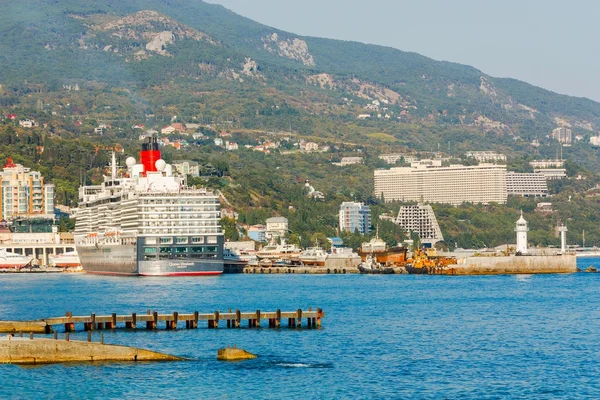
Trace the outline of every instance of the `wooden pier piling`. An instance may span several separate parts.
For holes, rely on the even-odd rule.
[[[93,314],[85,316],[74,316],[69,312],[63,317],[48,318],[36,321],[0,321],[0,332],[17,332],[22,329],[27,332],[46,333],[52,333],[55,326],[63,326],[66,333],[75,332],[78,328],[91,334],[92,330],[115,329],[138,329],[138,321],[145,329],[154,330],[164,326],[168,330],[176,330],[180,321],[184,321],[186,329],[194,329],[198,328],[199,321],[206,321],[206,326],[211,329],[218,329],[220,320],[225,320],[228,328],[240,328],[246,320],[248,328],[260,328],[263,320],[267,320],[266,326],[270,328],[280,328],[282,318],[287,318],[289,328],[303,328],[303,318],[307,320],[304,327],[317,328],[321,326],[321,321],[324,316],[323,310],[319,308],[315,311],[298,309],[294,311],[283,312],[279,309],[272,312],[264,312],[259,309],[252,312],[242,312],[237,308],[234,313],[229,310],[225,312],[215,311],[211,313],[202,314],[197,311],[190,313],[183,313],[175,312],[168,314],[160,314],[156,311],[149,311],[145,314],[138,314],[134,313],[122,315],[115,313],[107,315],[99,315]]]

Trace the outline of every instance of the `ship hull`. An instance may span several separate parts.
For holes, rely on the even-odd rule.
[[[202,276],[219,275],[223,273],[223,261],[216,259],[185,259],[179,260],[175,259],[146,261],[137,261],[137,250],[135,245],[115,245],[106,247],[86,246],[78,246],[77,249],[84,271],[90,274],[102,275],[125,276]]]

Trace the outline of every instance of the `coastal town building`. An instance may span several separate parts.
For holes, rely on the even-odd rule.
[[[548,189],[546,177],[543,174],[507,172],[507,195],[514,195],[526,197],[548,197]]]
[[[558,142],[566,144],[570,144],[572,141],[572,130],[568,128],[562,127],[558,127],[553,130],[551,134],[551,137],[557,140]]]
[[[54,185],[50,184],[44,183],[44,179],[38,171],[33,171],[19,164],[14,164],[11,158],[9,158],[3,168],[3,170],[0,174],[0,179],[2,187],[1,198],[1,213],[0,218],[9,221],[19,218],[27,219],[34,218],[54,220]]]
[[[239,150],[239,146],[237,143],[228,141],[225,141],[225,149],[229,151]]]
[[[590,137],[589,142],[591,146],[596,147],[600,147],[600,133],[599,131],[598,135]]]
[[[288,219],[284,217],[273,217],[266,220],[266,240],[273,240],[284,237],[287,235],[289,227],[288,226]]]
[[[388,164],[394,164],[403,159],[405,163],[409,163],[409,164],[415,161],[417,161],[417,157],[413,155],[408,155],[400,153],[393,153],[389,154],[382,154],[377,157],[383,160]]]
[[[493,202],[501,204],[506,203],[507,198],[506,177],[507,173],[505,165],[483,164],[474,166],[454,165],[442,167],[441,160],[429,160],[411,164],[411,167],[399,167],[374,171],[374,194],[388,202],[393,201],[435,203],[443,203],[458,205],[467,202],[488,204]]]
[[[370,231],[371,221],[371,208],[363,203],[353,202],[343,202],[340,207],[339,216],[339,227],[340,231],[352,233],[357,231],[362,234],[366,234]]]
[[[414,205],[401,206],[395,222],[408,233],[415,233],[419,236],[421,244],[427,247],[433,247],[438,242],[444,240],[442,233],[432,208],[430,205],[418,204]]]
[[[345,166],[359,164],[363,162],[363,158],[361,157],[343,157],[340,162],[336,163],[332,163],[335,165],[340,166]]]
[[[266,239],[266,234],[267,230],[265,225],[251,225],[247,230],[247,234],[249,238],[255,241],[260,242],[264,242],[268,239]]]
[[[20,120],[19,122],[19,126],[26,128],[31,128],[39,126],[39,124],[35,121],[30,119],[26,119],[24,120]]]
[[[200,167],[198,162],[186,160],[182,160],[180,161],[174,161],[172,164],[176,171],[185,176],[190,175],[194,177],[200,177]]]
[[[470,151],[465,154],[467,158],[472,158],[481,163],[492,162],[506,162],[507,158],[506,155],[502,154],[492,151]]]
[[[547,168],[560,168],[564,167],[565,161],[560,159],[550,159],[546,160],[534,160],[528,163],[531,167],[540,169]]]

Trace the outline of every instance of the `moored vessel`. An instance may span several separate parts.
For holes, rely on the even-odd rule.
[[[28,266],[31,266],[34,256],[27,256],[15,253],[10,252],[5,249],[0,249],[0,269],[16,269]]]
[[[63,268],[74,268],[81,267],[81,263],[78,255],[76,251],[67,252],[55,255],[51,254],[48,257],[50,267]]]
[[[156,138],[148,138],[143,144],[139,163],[131,156],[126,161],[126,170],[119,173],[113,152],[110,176],[104,176],[104,181],[99,185],[82,186],[79,190],[79,203],[76,213],[75,244],[84,270],[89,273],[114,275],[171,276],[217,275],[223,273],[223,235],[219,223],[220,217],[218,195],[205,189],[188,187],[184,177],[176,175],[173,170],[161,157]]]
[[[302,251],[300,248],[293,244],[287,244],[285,240],[282,237],[280,245],[273,241],[258,251],[257,251],[256,255],[260,261],[271,261],[273,264],[279,261],[284,262],[290,262],[294,260],[297,260]]]
[[[324,249],[320,247],[310,247],[303,250],[300,254],[298,258],[301,265],[306,266],[318,266],[320,267],[325,266],[326,261],[328,257],[328,253]]]

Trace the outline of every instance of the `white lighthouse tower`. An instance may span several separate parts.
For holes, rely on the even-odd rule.
[[[527,239],[528,225],[527,221],[523,217],[523,213],[521,210],[521,215],[519,219],[516,223],[516,229],[515,227],[516,237],[516,249],[517,253],[524,254],[528,254],[527,243]]]
[[[566,254],[567,250],[566,236],[566,232],[568,231],[567,227],[563,224],[558,229],[560,233],[561,243],[561,254],[564,255]]]

